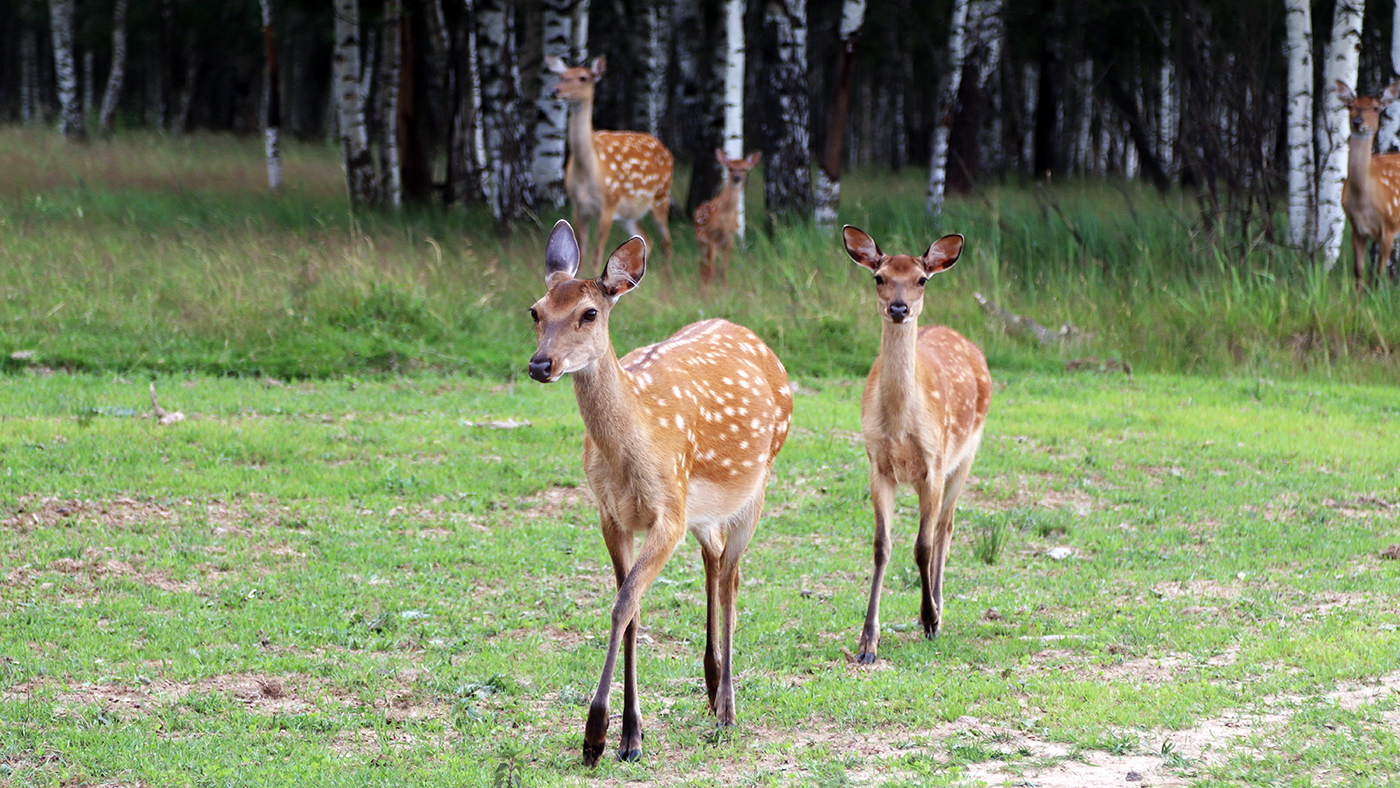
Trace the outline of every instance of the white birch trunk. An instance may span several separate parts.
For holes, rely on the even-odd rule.
[[[954,0],[948,43],[948,56],[947,71],[940,80],[935,115],[930,172],[927,190],[927,212],[935,217],[940,216],[943,207],[946,182],[948,146],[957,94],[959,90],[965,52],[966,23],[968,14],[968,0]]]
[[[572,56],[569,60],[569,65],[576,65],[584,62],[588,56],[588,43],[589,35],[588,20],[590,0],[573,0],[573,7],[571,23],[571,52]]]
[[[270,190],[275,193],[281,192],[283,182],[280,158],[280,128],[281,124],[280,89],[275,40],[275,31],[273,25],[272,0],[260,0],[266,55],[264,94],[265,155]]]
[[[1377,138],[1380,153],[1389,153],[1400,150],[1400,102],[1393,102],[1386,108]],[[1391,74],[1400,74],[1400,0],[1394,0],[1391,37],[1390,56]]]
[[[127,55],[127,42],[126,17],[129,0],[116,0],[113,16],[112,53],[111,65],[98,119],[99,135],[106,136],[111,135],[114,120],[124,80]]]
[[[483,99],[477,29],[475,22],[477,11],[475,0],[463,0],[473,21],[467,32],[467,64],[468,94],[471,100],[471,113],[467,132],[468,148],[468,155],[475,168],[477,186],[482,197],[486,197],[486,158],[482,115]]]
[[[520,117],[520,87],[516,61],[513,16],[514,8],[511,0],[490,0],[479,4],[480,60],[482,64],[483,124],[488,167],[488,195],[498,227],[502,231],[530,214],[533,195],[529,175],[529,162],[525,160],[523,147],[526,125]]]
[[[537,100],[538,113],[535,128],[535,147],[531,169],[537,197],[541,204],[561,208],[565,203],[564,176],[568,109],[564,101],[552,97],[558,77],[546,70],[540,85],[540,93]],[[571,0],[544,0],[542,25],[543,31],[542,49],[545,56],[554,55],[568,62],[572,54],[572,31]],[[570,61],[569,66],[578,64]]]
[[[1081,176],[1090,174],[1093,169],[1094,158],[1092,147],[1093,98],[1092,92],[1093,72],[1093,63],[1091,59],[1086,59],[1078,64],[1075,69],[1081,99],[1074,145],[1075,149],[1075,165]]]
[[[817,168],[814,192],[814,220],[820,226],[833,226],[837,219],[840,197],[840,169],[849,108],[850,83],[855,65],[855,48],[863,25],[866,5],[865,0],[844,0],[838,35],[839,39],[837,83],[827,130],[826,148],[821,166]],[[894,111],[899,119],[898,127],[903,128],[902,107],[895,107]],[[896,103],[902,99],[902,93],[896,97]]]
[[[773,132],[772,149],[767,152],[764,176],[765,208],[770,215],[800,215],[805,219],[812,210],[812,189],[810,173],[810,109],[808,97],[807,56],[807,0],[769,0],[765,7],[766,23],[776,27],[777,58],[770,69],[768,98],[776,107],[777,127]]]
[[[723,44],[723,138],[722,148],[728,157],[735,160],[743,158],[743,94],[745,59],[745,45],[743,23],[746,0],[724,0],[725,34]],[[745,234],[745,210],[743,193],[738,194],[738,225],[737,236],[742,240]]]
[[[1360,0],[1337,0],[1334,16],[1331,40],[1324,68],[1323,103],[1322,121],[1318,127],[1319,165],[1317,196],[1317,247],[1325,270],[1330,270],[1337,262],[1345,224],[1345,214],[1341,204],[1342,186],[1346,173],[1349,152],[1347,114],[1335,90],[1335,81],[1340,80],[1355,88],[1358,71],[1364,3]]]
[[[1021,170],[1033,173],[1035,165],[1035,122],[1039,91],[1039,68],[1037,63],[1029,61],[1023,65],[1022,76],[1023,103],[1022,108]]]
[[[1177,99],[1177,84],[1175,78],[1175,65],[1169,50],[1164,57],[1158,72],[1158,120],[1157,139],[1158,145],[1157,156],[1164,171],[1170,174],[1175,162],[1174,155],[1179,122],[1179,103]],[[1170,30],[1170,19],[1163,25],[1163,35],[1169,42]]]
[[[81,139],[84,135],[84,127],[80,101],[77,69],[73,44],[73,33],[75,0],[50,0],[52,36],[54,51],[54,65],[60,104],[60,132],[68,139]]]
[[[1291,245],[1311,253],[1315,222],[1313,187],[1315,183],[1313,153],[1313,81],[1311,12],[1309,0],[1286,0],[1286,31],[1285,49],[1288,66],[1287,81],[1287,103],[1288,190],[1289,237]]]
[[[969,11],[969,32],[972,37],[967,51],[976,53],[978,88],[982,95],[987,118],[985,130],[979,129],[976,133],[979,141],[978,152],[983,168],[1000,169],[1003,144],[1001,126],[1003,115],[999,80],[992,80],[999,70],[1006,33],[1004,0],[975,0],[976,25],[972,26],[973,9]]]
[[[334,80],[337,86],[336,100],[341,142],[346,171],[348,192],[352,203],[364,205],[372,203],[375,197],[375,179],[365,119],[362,81],[358,0],[335,0],[334,11],[335,37]]]
[[[402,157],[399,142],[399,95],[401,70],[403,9],[402,0],[386,0],[384,7],[384,23],[380,75],[380,131],[382,138],[380,142],[381,164],[380,175],[384,193],[383,198],[386,204],[396,210],[402,208]]]
[[[639,28],[644,30],[646,38],[644,47],[643,68],[639,73],[641,80],[639,84],[642,99],[638,104],[637,127],[653,136],[659,136],[666,109],[671,48],[672,3],[668,0],[643,0]]]

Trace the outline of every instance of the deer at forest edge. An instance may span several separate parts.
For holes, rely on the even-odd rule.
[[[669,267],[672,259],[672,246],[668,223],[673,156],[656,137],[637,132],[593,131],[592,116],[595,85],[605,71],[605,57],[597,57],[590,66],[568,67],[559,57],[550,55],[545,58],[546,67],[560,78],[552,94],[569,104],[567,135],[569,152],[565,170],[565,185],[580,248],[589,249],[587,227],[580,221],[597,220],[598,236],[592,264],[601,263],[614,220],[621,220],[630,235],[640,235],[649,245],[638,221],[648,213],[652,215],[661,233],[663,250]]]
[[[1351,235],[1357,291],[1365,290],[1367,282],[1366,258],[1371,242],[1377,242],[1377,282],[1382,283],[1396,233],[1400,230],[1400,155],[1371,155],[1382,111],[1400,95],[1400,79],[1388,86],[1379,98],[1357,97],[1343,81],[1337,79],[1336,88],[1342,103],[1348,109],[1350,127],[1348,173],[1343,185],[1342,205],[1352,227]]]
[[[702,255],[700,270],[702,294],[707,291],[715,270],[715,261],[718,253],[723,253],[723,266],[721,270],[721,283],[726,287],[733,242],[739,226],[739,198],[742,194],[748,173],[757,165],[762,155],[761,151],[756,151],[741,159],[730,159],[721,148],[715,150],[717,161],[726,171],[725,183],[719,195],[699,206],[694,213],[694,220],[697,243]]]
[[[624,699],[618,757],[626,762],[640,758],[642,735],[637,685],[636,646],[641,599],[688,530],[699,544],[706,575],[706,641],[704,671],[710,707],[721,727],[735,723],[731,660],[740,561],[758,522],[772,465],[787,436],[793,403],[786,373],[778,358],[752,331],[717,318],[687,325],[667,340],[634,350],[619,361],[610,342],[608,318],[617,299],[639,285],[645,271],[645,241],[635,236],[613,252],[597,279],[576,279],[580,253],[572,228],[562,219],[550,234],[546,250],[546,294],[531,307],[539,346],[529,362],[530,377],[546,383],[570,373],[585,430],[583,460],[586,478],[597,501],[603,538],[612,560],[618,591],[612,608],[610,637],[600,681],[590,706],[584,733],[583,759],[594,766],[602,754],[609,721],[608,701],[619,648],[624,658]]]
[[[927,279],[953,266],[962,252],[963,236],[950,234],[933,243],[922,257],[883,254],[873,239],[861,230],[847,225],[843,230],[844,247],[853,261],[873,272],[882,323],[880,351],[869,374],[862,397],[862,431],[870,466],[870,494],[875,516],[874,565],[869,604],[856,658],[860,664],[874,663],[880,634],[879,607],[881,587],[891,550],[889,531],[897,484],[911,484],[919,496],[919,530],[914,549],[922,587],[921,621],[926,638],[935,638],[943,618],[943,572],[951,546],[955,506],[979,446],[991,395],[991,379],[984,355],[976,345],[947,326],[917,326]]]

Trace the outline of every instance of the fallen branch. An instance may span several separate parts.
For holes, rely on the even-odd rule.
[[[1008,335],[1034,338],[1041,346],[1074,344],[1092,339],[1094,334],[1086,332],[1067,322],[1057,330],[1048,329],[1031,319],[1014,314],[990,301],[979,292],[974,292],[973,296],[988,317],[1000,323]]]
[[[177,411],[171,412],[167,411],[160,406],[157,399],[154,382],[151,382],[149,389],[153,407],[153,412],[158,424],[167,425],[180,422],[185,420],[185,415],[181,412]]]

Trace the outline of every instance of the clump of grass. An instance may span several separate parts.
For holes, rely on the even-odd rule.
[[[1006,520],[1000,513],[982,517],[974,530],[974,555],[976,559],[989,566],[996,564],[1008,540],[1008,529]]]

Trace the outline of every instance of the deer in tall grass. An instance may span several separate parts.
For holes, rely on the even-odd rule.
[[[629,234],[646,238],[639,225],[639,220],[650,212],[661,233],[662,248],[669,266],[672,259],[672,245],[668,222],[673,165],[673,155],[658,139],[644,133],[620,131],[594,131],[592,117],[596,82],[605,74],[605,57],[597,57],[590,66],[568,67],[559,57],[550,55],[545,58],[546,67],[560,79],[552,94],[569,105],[567,136],[569,151],[565,169],[565,187],[572,209],[573,224],[578,227],[580,248],[589,249],[588,230],[581,221],[596,221],[599,231],[592,264],[601,263],[613,222],[620,219]]]
[[[596,279],[576,279],[580,250],[569,224],[560,220],[549,237],[545,258],[546,295],[531,307],[539,344],[527,367],[531,378],[548,383],[570,373],[585,431],[582,465],[598,505],[603,538],[612,560],[618,590],[611,612],[611,630],[602,674],[584,726],[583,759],[594,766],[602,754],[609,721],[609,695],[619,648],[624,658],[624,698],[618,759],[628,761],[641,757],[642,730],[637,688],[636,647],[640,601],[688,530],[699,544],[706,575],[706,641],[704,671],[710,708],[722,727],[735,722],[731,659],[740,559],[755,532],[773,463],[787,436],[793,400],[785,369],[771,350],[750,330],[717,318],[691,324],[664,341],[632,351],[619,361],[609,338],[609,317],[618,299],[638,286],[646,270],[645,242],[636,236],[616,249]]]
[[[914,553],[922,587],[921,621],[926,638],[935,638],[943,619],[943,578],[954,526],[954,509],[979,446],[991,396],[991,379],[983,352],[967,338],[945,326],[918,326],[927,279],[954,266],[964,245],[962,235],[948,235],[933,243],[922,257],[884,254],[869,234],[848,225],[843,230],[844,247],[853,261],[872,272],[882,321],[880,350],[869,374],[862,397],[861,418],[864,441],[870,464],[870,495],[874,511],[874,567],[868,608],[857,652],[858,664],[874,663],[880,636],[879,607],[882,583],[891,552],[890,527],[897,484],[912,484],[919,497],[919,528]]]
[[[739,226],[739,204],[748,174],[760,162],[762,151],[756,151],[741,159],[730,159],[722,149],[716,149],[716,159],[726,172],[724,185],[719,195],[699,206],[694,214],[697,243],[702,255],[700,270],[702,294],[707,291],[715,271],[716,257],[722,253],[721,283],[727,288],[729,266],[735,237]]]
[[[1352,228],[1351,238],[1354,257],[1354,271],[1358,293],[1366,288],[1368,279],[1366,259],[1371,243],[1377,243],[1377,284],[1383,283],[1395,236],[1400,229],[1400,154],[1373,155],[1374,139],[1380,124],[1380,117],[1385,108],[1400,96],[1400,79],[1389,85],[1378,98],[1356,96],[1342,80],[1336,80],[1336,89],[1343,105],[1348,109],[1350,127],[1348,173],[1343,185],[1342,206]]]

